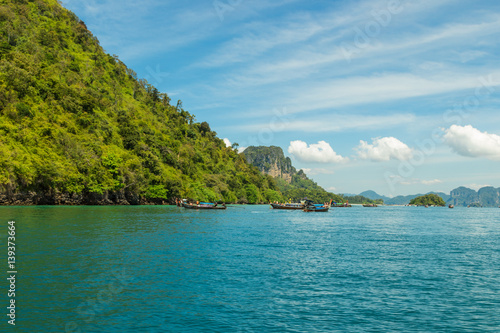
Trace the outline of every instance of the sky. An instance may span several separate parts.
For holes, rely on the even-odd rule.
[[[207,121],[218,136],[229,144],[237,143],[240,148],[259,145],[281,147],[297,169],[303,169],[307,175],[327,190],[337,193],[359,193],[368,189],[389,197],[437,191],[448,193],[459,185],[477,189],[486,186],[500,187],[500,3],[496,1],[448,0],[371,0],[367,1],[303,0],[161,0],[61,0],[62,4],[82,19],[109,54],[115,54],[139,76],[169,95],[174,103],[181,99],[184,109],[195,115],[198,122]]]

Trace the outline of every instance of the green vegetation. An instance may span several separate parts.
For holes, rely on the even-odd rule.
[[[307,177],[305,173],[301,170],[297,171],[292,165],[291,159],[284,156],[283,150],[279,147],[274,146],[268,147],[262,146],[256,147],[252,146],[247,148],[244,152],[247,161],[257,167],[263,173],[273,177],[277,182],[279,190],[283,195],[281,197],[275,192],[276,196],[271,196],[276,199],[271,201],[288,201],[297,202],[305,198],[319,203],[332,201],[336,202],[342,202],[342,198],[335,194],[326,191],[316,183]]]
[[[194,116],[184,110],[180,101],[172,105],[169,97],[145,81],[140,79],[115,56],[106,55],[96,38],[73,13],[61,7],[56,0],[1,0],[0,5],[0,194],[8,197],[30,192],[53,198],[63,194],[83,197],[81,204],[89,197],[105,198],[115,202],[141,203],[171,201],[177,197],[188,197],[205,201],[223,200],[227,202],[254,203],[271,201],[282,196],[273,177],[263,175],[232,148],[227,148],[206,122],[196,123]]]
[[[383,199],[379,199],[373,200],[360,195],[355,195],[357,196],[342,196],[344,202],[347,201],[351,204],[372,204],[381,205],[385,204]]]
[[[283,195],[284,201],[298,202],[302,199],[306,198],[315,202],[318,203],[330,202],[331,199],[334,202],[342,202],[342,198],[338,195],[328,192],[311,180],[306,177],[305,173],[300,169],[295,176],[294,174],[290,183],[289,183],[282,179],[277,179],[278,186]]]
[[[445,206],[446,204],[445,202],[439,195],[435,194],[429,194],[415,198],[410,201],[410,205],[424,206],[428,205],[429,206]]]

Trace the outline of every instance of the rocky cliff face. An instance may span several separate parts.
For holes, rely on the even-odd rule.
[[[450,192],[451,197],[448,201],[448,204],[451,204],[457,206],[466,206],[471,204],[472,203],[477,203],[479,200],[478,193],[475,191],[471,189],[464,187],[460,187],[455,189]]]
[[[79,205],[161,205],[174,204],[174,200],[167,200],[159,198],[155,199],[147,199],[138,195],[122,192],[98,194],[94,193],[74,194],[51,192],[42,193],[36,192],[19,192],[14,194],[0,194],[0,205],[28,206],[39,205],[66,205],[70,206]]]
[[[245,149],[244,154],[248,163],[252,164],[258,168],[261,172],[276,178],[281,178],[290,184],[293,176],[297,174],[304,174],[298,172],[292,165],[290,158],[284,156],[283,150],[279,147],[274,146],[268,147],[261,146],[257,147],[252,146]]]
[[[257,147],[251,146],[246,149],[243,153],[247,162],[258,168],[260,172],[274,178],[275,182],[286,201],[293,200],[297,202],[305,198],[307,198],[315,202],[327,202],[331,200],[335,202],[343,202],[340,196],[328,192],[311,179],[301,170],[297,171],[292,165],[291,159],[285,156],[281,148],[274,146],[269,147],[261,146]]]
[[[499,207],[500,205],[500,188],[488,187],[483,187],[485,188],[481,188],[478,192],[479,201],[483,206],[488,207]]]
[[[452,204],[456,206],[466,206],[473,205],[487,207],[500,207],[500,188],[488,187],[484,187],[477,191],[464,187],[459,187],[459,188],[452,190],[450,194],[451,198],[447,202],[447,204]]]

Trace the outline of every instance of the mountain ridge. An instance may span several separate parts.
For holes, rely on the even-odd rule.
[[[385,204],[392,205],[408,205],[411,200],[423,195],[432,194],[437,194],[445,201],[447,205],[462,206],[468,206],[473,205],[487,207],[500,207],[500,188],[495,188],[492,186],[486,186],[481,188],[477,191],[463,186],[458,187],[458,188],[451,190],[449,195],[442,192],[430,192],[423,194],[419,194],[403,196],[402,195],[391,198],[379,194],[372,190],[365,191],[359,194],[373,200],[376,199],[383,199]]]

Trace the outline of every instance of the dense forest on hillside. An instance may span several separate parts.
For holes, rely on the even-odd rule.
[[[141,79],[116,56],[108,55],[82,21],[55,0],[1,0],[0,5],[0,203],[7,204],[133,204],[167,202],[176,197],[190,197],[200,200],[250,203],[263,202],[283,198],[273,177],[263,175],[232,148],[227,148],[206,122],[198,123],[192,115],[183,109],[180,101],[172,104],[168,95],[160,92],[146,81]]]

